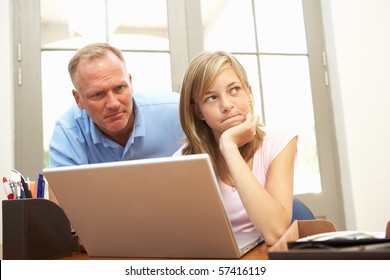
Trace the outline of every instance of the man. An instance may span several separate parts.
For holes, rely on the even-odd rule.
[[[132,78],[128,72],[124,58],[119,50],[107,44],[97,43],[86,46],[78,51],[69,62],[68,69],[74,87],[72,91],[76,104],[59,119],[56,123],[49,148],[50,154],[50,167],[96,163],[147,158],[170,156],[180,147],[183,134],[180,125],[178,110],[179,93],[165,93],[142,95],[137,93],[133,95]]]

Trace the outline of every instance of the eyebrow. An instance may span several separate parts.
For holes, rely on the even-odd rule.
[[[233,81],[232,83],[228,84],[227,88],[228,87],[230,87],[234,85],[235,84],[241,84],[241,82],[239,81]]]
[[[240,84],[240,82],[238,81],[234,81],[230,83],[225,87],[228,88],[234,85],[235,84]],[[216,91],[211,90],[204,93],[206,94],[203,95],[211,94],[215,92]]]

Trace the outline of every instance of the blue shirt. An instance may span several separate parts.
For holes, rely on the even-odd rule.
[[[76,104],[69,109],[56,123],[49,147],[50,157],[50,167],[75,165],[119,161],[170,156],[182,145],[184,137],[180,124],[178,107],[179,99],[179,93],[155,93],[141,94],[137,93],[133,95],[133,108],[135,111],[135,121],[133,131],[125,147],[105,137],[84,110],[79,109]]]

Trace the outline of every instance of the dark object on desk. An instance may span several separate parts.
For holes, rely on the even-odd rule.
[[[315,218],[314,214],[311,211],[303,202],[298,199],[294,197],[293,204],[292,219],[291,223],[295,221],[296,220],[314,220]]]
[[[346,242],[342,242],[341,240],[333,241],[320,241],[298,242],[289,242],[288,246],[291,248],[286,253],[282,259],[309,260],[364,260],[390,260],[390,239],[378,239],[376,240],[370,239],[364,240],[346,240]]]
[[[390,239],[385,238],[375,239],[358,239],[354,240],[350,239],[345,240],[337,239],[322,241],[315,241],[297,242],[298,239],[312,235],[328,232],[335,232],[336,230],[332,222],[325,220],[317,220],[308,221],[295,221],[277,243],[268,250],[269,259],[276,260],[364,260],[390,260]],[[389,226],[387,229],[386,236],[389,236]]]
[[[72,236],[70,223],[62,209],[56,204],[51,201],[44,199],[22,199],[18,200],[4,200],[2,203],[3,225],[3,258],[8,260],[13,259],[15,260],[50,259],[58,258],[72,255],[72,250],[77,242],[77,237]]]
[[[296,241],[288,242],[288,250],[297,249],[314,249],[318,248],[329,249],[339,249],[344,250],[348,248],[350,249],[347,251],[353,251],[353,247],[360,247],[360,251],[366,250],[371,249],[369,250],[388,248],[390,249],[390,239],[382,238],[372,238],[368,239],[359,239],[353,240],[347,239],[343,240],[341,239],[337,239],[318,241]],[[371,245],[377,245],[375,246],[369,246]]]

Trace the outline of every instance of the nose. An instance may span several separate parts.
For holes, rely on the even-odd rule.
[[[109,109],[116,109],[120,104],[120,103],[118,99],[114,93],[110,91],[110,92],[107,93],[106,98],[106,107]]]
[[[220,102],[220,108],[222,112],[230,112],[234,106],[233,104],[228,97],[221,97]]]

